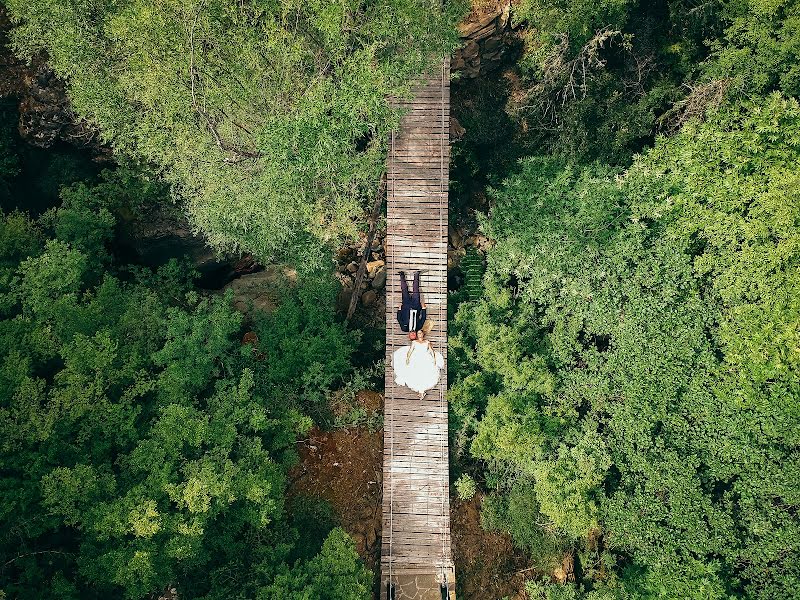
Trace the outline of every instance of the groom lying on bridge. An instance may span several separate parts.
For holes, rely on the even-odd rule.
[[[409,293],[405,271],[400,271],[400,283],[402,299],[400,308],[397,312],[397,319],[402,331],[407,332],[410,340],[415,340],[417,336],[416,332],[421,331],[427,317],[426,306],[422,301],[420,290],[420,275],[423,271],[416,271],[414,275],[412,293]]]

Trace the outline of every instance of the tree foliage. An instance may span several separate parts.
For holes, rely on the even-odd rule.
[[[109,248],[116,222],[111,209],[148,190],[147,181],[123,185],[131,176],[119,171],[96,185],[79,184],[63,191],[64,204],[35,223],[18,212],[0,217],[0,451],[3,472],[0,481],[0,589],[14,599],[142,597],[174,585],[184,598],[273,598],[276,590],[289,589],[299,597],[341,599],[369,598],[372,574],[361,565],[352,542],[342,530],[331,531],[319,554],[297,559],[293,554],[298,535],[283,506],[288,468],[296,461],[295,442],[312,424],[305,411],[314,407],[310,388],[318,395],[347,375],[353,342],[332,318],[333,287],[323,280],[285,290],[281,311],[254,324],[269,345],[263,353],[241,343],[243,317],[232,309],[229,296],[202,297],[192,287],[191,274],[172,263],[156,274],[116,264]],[[302,318],[298,309],[308,297],[317,300],[316,308]],[[305,355],[293,349],[296,343],[331,351]]]
[[[722,16],[727,27],[722,38],[712,44],[713,55],[706,70],[711,77],[732,79],[735,90],[750,94],[761,94],[777,89],[788,95],[800,96],[800,3],[795,0],[769,1],[757,0],[725,1]]]
[[[593,2],[523,0],[514,12],[517,23],[524,24],[525,54],[520,64],[521,88],[511,106],[521,124],[538,146],[571,161],[599,159],[618,166],[628,166],[633,155],[652,143],[658,133],[673,133],[692,118],[702,118],[707,109],[718,107],[727,99],[778,91],[791,96],[800,94],[800,72],[797,67],[800,35],[800,3],[793,1],[730,0],[647,2],[612,0]]]
[[[302,255],[308,260],[321,259],[309,244],[353,233],[362,200],[374,196],[382,168],[387,133],[397,124],[397,113],[390,108],[386,96],[407,93],[411,79],[436,63],[454,45],[457,3],[442,11],[439,0],[348,0],[329,2],[203,0],[64,2],[56,0],[8,1],[7,8],[19,26],[11,33],[16,47],[26,57],[45,50],[52,68],[67,80],[74,109],[98,125],[103,136],[120,154],[133,156],[159,167],[187,208],[194,223],[217,249],[254,251],[263,261],[277,255]]]
[[[588,583],[634,598],[791,598],[800,588],[798,457],[800,453],[800,360],[797,324],[800,320],[800,202],[796,165],[800,155],[800,106],[796,100],[775,96],[720,109],[704,123],[694,122],[641,156],[624,173],[597,164],[579,167],[554,158],[530,158],[495,194],[495,205],[482,227],[498,244],[489,253],[483,300],[462,305],[454,320],[457,333],[451,346],[454,412],[462,447],[487,465],[486,482],[498,495],[488,515],[523,545],[541,548],[548,536],[576,546]]]

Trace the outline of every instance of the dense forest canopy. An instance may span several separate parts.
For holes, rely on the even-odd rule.
[[[318,414],[326,391],[348,374],[355,338],[332,320],[334,285],[325,277],[285,288],[279,309],[247,326],[266,345],[242,345],[243,321],[227,296],[203,297],[193,288],[190,269],[173,261],[156,272],[118,263],[107,250],[115,232],[115,212],[130,200],[161,202],[164,189],[123,170],[105,173],[99,184],[78,184],[62,190],[63,204],[35,222],[18,212],[0,218],[0,450],[3,472],[0,488],[0,553],[7,559],[0,574],[0,590],[10,598],[141,598],[175,585],[186,598],[366,598],[371,592],[372,574],[361,565],[351,540],[341,529],[333,529],[324,544],[296,527],[288,517],[285,496],[287,469],[296,461],[295,442],[312,424],[308,414]]]
[[[525,0],[515,13],[526,37],[518,85],[506,104],[517,131],[517,164],[506,163],[485,175],[493,184],[491,209],[481,217],[481,229],[491,240],[481,298],[460,303],[450,336],[451,420],[460,466],[490,494],[484,502],[484,525],[506,531],[547,571],[567,553],[576,556],[574,584],[529,583],[528,594],[534,599],[615,598],[796,598],[800,593],[800,478],[800,191],[797,166],[800,155],[799,71],[800,6],[799,2],[544,2]]]
[[[195,223],[217,249],[252,252],[263,260],[287,256],[319,264],[318,242],[352,235],[364,205],[377,192],[385,151],[385,139],[398,118],[387,102],[387,95],[407,93],[411,79],[453,48],[456,38],[454,22],[460,11],[458,3],[449,3],[444,11],[439,0],[317,1],[204,0],[64,2],[57,0],[7,0],[6,7],[19,26],[11,33],[16,48],[26,57],[45,50],[50,67],[68,82],[71,101],[78,113],[98,126],[102,135],[120,154],[132,156],[159,167]]]
[[[525,84],[510,108],[524,121],[527,134],[521,142],[531,152],[562,153],[571,160],[600,159],[611,164],[627,165],[632,154],[651,143],[656,134],[673,133],[690,118],[701,118],[706,107],[720,103],[727,94],[763,94],[776,89],[795,97],[800,91],[800,6],[795,0],[713,0],[709,1],[671,0],[665,2],[606,0],[597,2],[522,0],[514,15],[523,25],[526,46],[519,72]]]
[[[635,597],[724,598],[728,595],[787,599],[800,591],[798,497],[800,346],[800,199],[796,166],[800,156],[800,105],[777,96],[721,110],[702,125],[691,125],[643,155],[624,174],[600,165],[576,167],[551,158],[529,158],[496,195],[496,203],[484,229],[498,244],[490,253],[483,300],[461,306],[451,344],[451,367],[456,379],[450,397],[464,447],[488,465],[487,482],[508,493],[491,502],[488,517],[512,532],[520,543],[536,549],[579,543],[590,554],[601,535],[606,551],[586,561],[592,576]],[[617,585],[609,570],[626,554],[631,557]]]
[[[42,53],[67,84],[73,106],[115,149],[119,164],[95,177],[77,172],[46,183],[61,192],[57,205],[38,216],[14,210],[0,215],[0,599],[149,598],[175,586],[181,599],[359,600],[371,597],[374,582],[346,532],[318,516],[311,498],[294,503],[286,494],[297,441],[328,412],[329,393],[351,376],[359,336],[335,318],[336,288],[323,247],[352,234],[381,177],[386,135],[399,121],[385,101],[455,46],[460,5],[429,0],[298,2],[291,0],[8,0],[14,48],[24,57]],[[510,7],[517,52],[499,74],[460,84],[462,93],[479,92],[461,107],[465,139],[454,146],[453,208],[470,205],[462,196],[488,182],[476,225],[488,241],[461,261],[467,285],[450,296],[449,361],[452,471],[460,497],[481,496],[484,528],[505,532],[532,562],[525,592],[531,600],[800,599],[800,58],[800,0],[521,0]],[[175,260],[156,270],[128,263],[117,250],[122,216],[137,218],[176,197],[215,248],[295,261],[301,276],[278,289],[277,309],[244,317],[232,308],[231,297],[198,289],[190,264]],[[0,197],[10,197],[21,171],[13,129],[4,111],[0,120]],[[549,577],[566,556],[574,562],[570,577]]]

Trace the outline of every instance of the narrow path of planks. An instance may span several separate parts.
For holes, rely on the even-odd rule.
[[[410,279],[414,270],[427,269],[421,278],[421,287],[429,318],[436,322],[429,339],[447,360],[447,211],[450,151],[449,140],[449,58],[437,74],[415,88],[413,100],[396,103],[409,109],[402,122],[400,131],[393,136],[387,163],[387,303],[383,491],[383,520],[381,570],[381,596],[386,600],[388,580],[395,584],[395,600],[441,600],[440,584],[445,576],[449,583],[450,599],[455,600],[455,575],[450,541],[448,447],[447,379],[445,366],[437,388],[429,391],[422,402],[412,390],[394,385],[391,357],[394,350],[409,343],[397,324],[395,314],[400,305],[399,271],[406,271]]]

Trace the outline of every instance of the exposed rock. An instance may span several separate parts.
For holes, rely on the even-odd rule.
[[[353,293],[353,289],[343,288],[339,293],[337,297],[336,306],[337,312],[342,313],[346,313],[349,307]]]
[[[193,265],[201,275],[200,287],[217,288],[225,283],[237,273],[250,273],[260,268],[251,257],[233,263],[217,256],[202,237],[194,234],[185,216],[172,205],[159,205],[151,208],[145,215],[122,224],[117,242],[135,255],[134,261],[150,267],[159,267],[173,258],[178,259],[189,257]]]
[[[373,290],[368,290],[361,296],[361,300],[362,304],[366,307],[370,307],[374,305],[377,300],[377,293]]]
[[[465,255],[465,251],[464,247],[460,247],[462,248],[448,250],[448,269],[456,268],[460,264],[461,258]]]
[[[354,282],[353,277],[352,277],[348,275],[343,275],[339,277],[339,279],[343,288],[353,289]]]
[[[49,148],[59,140],[80,148],[93,150],[93,159],[100,162],[111,161],[111,150],[101,144],[98,129],[80,118],[72,111],[65,84],[48,67],[43,56],[37,56],[28,64],[15,56],[8,42],[8,32],[12,26],[4,7],[0,4],[0,97],[14,97],[19,99],[19,120],[18,127],[20,135],[27,143],[40,148]]]
[[[479,250],[483,250],[484,251],[489,248],[491,244],[490,240],[481,234],[477,233],[469,236],[466,240],[465,245],[473,247]]]
[[[463,236],[461,232],[456,228],[452,226],[448,226],[448,235],[450,243],[453,248],[459,248],[463,246]]]
[[[18,128],[21,136],[27,143],[40,148],[51,148],[56,141],[63,140],[79,148],[98,147],[98,130],[76,116],[71,108],[64,83],[45,65],[39,65],[34,71],[28,72],[24,75],[25,93],[19,105],[20,119]]]
[[[455,117],[451,116],[450,119],[450,136],[451,142],[457,142],[464,138],[465,133],[466,135],[466,130]]]
[[[375,261],[368,262],[366,266],[367,266],[367,271],[370,276],[374,276],[378,269],[384,267],[385,263],[383,260],[373,260]]]
[[[358,319],[377,322],[383,318],[380,306],[386,279],[385,273],[381,274],[385,269],[385,232],[377,230],[367,252],[367,260],[365,273],[357,289],[353,290],[355,286],[354,277],[357,272],[366,248],[366,235],[362,234],[359,239],[351,242],[336,253],[337,277],[342,285],[343,289],[337,300],[337,310],[342,313],[347,313],[350,301],[353,293],[357,294],[358,302]],[[361,299],[365,296],[366,300]]]
[[[478,42],[473,39],[468,39],[467,43],[460,49],[461,56],[465,61],[470,62],[474,59],[478,57],[480,49]]]
[[[385,268],[382,268],[376,272],[374,277],[372,281],[372,287],[376,289],[382,289],[385,285],[387,277],[387,272]]]
[[[246,254],[232,264],[233,275],[238,276],[256,272],[262,269],[261,265],[256,261],[252,254]]]
[[[463,78],[476,78],[492,71],[499,67],[511,49],[519,45],[511,29],[510,8],[510,1],[500,11],[482,17],[478,17],[459,26],[462,43],[462,47],[454,52],[451,63],[451,69],[460,73]]]
[[[233,290],[234,297],[233,302],[236,309],[246,314],[251,314],[251,310],[268,312],[275,309],[277,299],[274,290],[287,283],[292,284],[296,283],[297,273],[293,269],[272,265],[262,271],[245,275],[232,281],[224,288]]]

